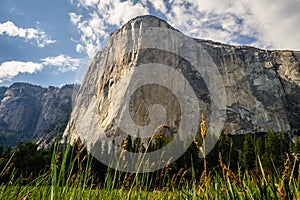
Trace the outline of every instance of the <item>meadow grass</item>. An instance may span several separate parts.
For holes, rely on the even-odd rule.
[[[258,167],[254,170],[239,170],[235,172],[231,170],[228,163],[224,163],[221,153],[219,153],[219,166],[213,170],[206,169],[205,149],[200,148],[199,144],[195,141],[197,148],[204,154],[203,171],[201,177],[196,177],[195,169],[201,166],[192,166],[188,169],[181,169],[176,173],[171,176],[168,175],[168,166],[161,170],[151,173],[124,173],[108,168],[103,184],[98,183],[92,171],[92,157],[82,154],[84,148],[80,143],[76,149],[72,148],[68,143],[63,151],[59,151],[59,145],[55,145],[52,155],[50,170],[44,172],[34,178],[28,177],[17,176],[17,172],[11,167],[12,159],[8,160],[3,169],[1,169],[0,178],[9,172],[10,176],[9,181],[0,185],[0,200],[23,199],[21,200],[34,199],[68,200],[75,199],[173,199],[281,199],[300,199],[300,177],[299,168],[296,159],[291,159],[287,153],[286,157],[285,164],[283,169],[276,169],[271,173],[263,167],[260,156],[256,156]],[[205,123],[200,130],[202,140],[205,144]],[[187,174],[191,174],[192,179],[186,177]],[[151,186],[155,183],[155,188]],[[298,177],[294,175],[298,173]]]
[[[103,187],[93,184],[93,177],[90,173],[90,166],[87,165],[83,168],[79,168],[75,174],[71,172],[75,162],[81,162],[78,158],[74,159],[70,164],[67,164],[65,154],[53,153],[51,170],[40,175],[36,178],[29,181],[26,185],[22,184],[24,178],[15,176],[14,171],[11,175],[9,182],[0,186],[0,198],[9,200],[12,199],[75,199],[300,199],[300,187],[299,180],[293,176],[296,162],[292,163],[287,158],[285,167],[283,171],[272,175],[267,175],[261,164],[259,157],[260,168],[259,175],[254,175],[253,172],[247,172],[235,174],[223,163],[221,153],[219,159],[222,172],[217,172],[211,171],[206,174],[206,178],[196,181],[196,179],[189,180],[185,179],[184,173],[174,175],[173,179],[169,179],[162,183],[165,187],[154,189],[147,188],[143,183],[156,176],[162,177],[162,174],[157,174],[151,178],[149,174],[134,174],[126,173],[124,179],[124,174],[117,173],[113,170],[108,170]],[[58,169],[57,160],[60,155],[63,159],[60,167]],[[134,177],[134,181],[126,184],[126,177]],[[175,178],[181,181],[174,181]],[[118,183],[112,184],[115,180]]]
[[[136,183],[133,189],[123,188],[109,188],[108,184],[105,188],[99,188],[98,186],[86,185],[87,179],[84,174],[89,172],[84,172],[76,178],[72,184],[58,185],[58,179],[54,180],[53,174],[46,173],[33,180],[26,185],[18,184],[19,179],[0,186],[0,195],[1,199],[76,199],[300,199],[299,180],[290,176],[280,175],[255,177],[248,173],[240,174],[235,174],[223,164],[223,173],[212,175],[208,174],[205,182],[190,181],[184,180],[180,188],[169,183],[170,186],[160,189],[147,191]],[[142,181],[146,176],[138,176],[137,182]]]

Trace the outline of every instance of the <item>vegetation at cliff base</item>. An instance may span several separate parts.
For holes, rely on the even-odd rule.
[[[286,135],[270,131],[266,133],[239,135],[233,135],[221,134],[218,142],[212,151],[203,158],[198,155],[203,153],[203,149],[199,148],[205,138],[203,133],[195,140],[184,154],[175,162],[158,171],[137,174],[117,171],[104,165],[87,153],[87,152],[79,140],[75,145],[54,143],[50,148],[37,150],[37,145],[33,143],[21,143],[13,150],[0,148],[0,199],[7,199],[131,199],[257,199],[300,199],[300,164],[299,160],[300,150],[300,138],[293,142]],[[127,151],[144,152],[140,139],[127,137],[124,147]],[[158,138],[151,144],[151,148],[160,148],[168,139],[163,136]]]

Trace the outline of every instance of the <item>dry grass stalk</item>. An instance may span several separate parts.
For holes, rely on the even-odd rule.
[[[92,167],[90,166],[88,170],[88,173],[87,180],[90,181],[93,179],[92,171]]]
[[[133,174],[131,173],[125,173],[124,180],[123,179],[123,184],[121,185],[121,189],[125,189],[128,188],[131,182]]]
[[[77,146],[76,153],[78,161],[79,163],[80,161],[80,157],[82,145],[80,140],[77,140]]]
[[[69,181],[69,186],[70,188],[73,184],[77,176],[76,172],[75,174],[73,174]]]
[[[290,159],[288,154],[286,153],[287,158],[284,165],[284,169],[282,173],[282,181],[283,181],[289,177],[290,175]]]
[[[204,139],[206,135],[206,123],[205,119],[204,114],[202,114],[201,129],[201,135],[202,139]]]
[[[32,189],[28,191],[26,195],[21,199],[23,200],[28,200],[32,194],[33,193],[33,189]]]
[[[128,144],[128,140],[126,138],[123,143],[121,148],[123,153],[124,150],[125,152]]]
[[[164,137],[162,133],[157,133],[159,134],[155,134],[154,137],[156,139],[162,139],[160,140],[164,139]]]
[[[201,146],[197,140],[195,138],[193,141],[196,147],[199,152],[203,153],[203,150]]]
[[[200,178],[200,183],[204,181],[205,185],[205,193],[207,200],[208,198],[208,188],[207,171],[206,154],[205,142],[206,130],[206,124],[204,114],[202,114],[200,129],[200,134],[202,139],[202,143],[203,149],[197,140],[195,138],[194,140],[194,144],[195,144],[197,149],[202,153],[204,160],[204,168]]]
[[[284,194],[283,187],[281,185],[277,184],[275,184],[276,188],[277,188],[277,192],[281,198],[281,200],[286,200],[286,195]]]
[[[224,182],[226,180],[224,166],[223,168],[224,165],[222,161],[222,156],[220,151],[219,153],[219,164],[221,168],[223,176]]]
[[[58,167],[58,163],[59,164],[62,153],[63,152],[58,152],[56,155],[56,164]]]
[[[10,163],[8,167],[3,171],[2,172],[0,175],[0,179],[1,178],[7,174],[8,174],[13,165],[13,163]]]
[[[171,183],[172,187],[176,188],[177,187],[177,183],[176,185],[179,175],[180,175],[184,172],[184,168],[179,168],[181,169],[177,172],[179,173],[174,174],[171,179]]]
[[[233,180],[240,189],[242,189],[242,191],[246,193],[247,191],[247,190],[243,185],[243,184],[240,180],[238,176],[239,175],[234,174],[234,172],[233,172],[228,168],[227,167],[224,163],[223,165],[221,153],[219,151],[219,162],[222,170],[224,181],[226,180],[226,176],[225,175],[227,174],[229,178]]]
[[[184,184],[184,177],[190,170],[191,169],[186,169],[188,170],[185,170],[182,174],[180,178],[179,185],[180,186],[182,184]]]
[[[205,171],[203,171],[200,178],[200,184],[204,182],[205,184],[206,179],[206,177],[205,179],[206,175]]]
[[[31,172],[28,177],[23,177],[22,173],[20,177],[23,182],[25,182],[29,181],[32,176],[33,176],[33,172]]]
[[[300,181],[300,165],[299,163],[298,170],[298,181]]]

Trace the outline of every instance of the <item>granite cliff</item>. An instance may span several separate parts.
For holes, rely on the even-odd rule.
[[[60,88],[52,87],[44,88],[26,83],[15,83],[9,87],[0,87],[0,130],[2,135],[6,133],[14,133],[21,140],[32,140],[41,139],[45,137],[49,137],[48,135],[57,125],[57,123],[63,120],[68,120],[68,117],[71,111],[71,99],[74,85],[67,85]]]
[[[249,132],[274,130],[284,132],[300,129],[300,51],[292,51],[266,50],[244,46],[234,46],[201,39],[193,39],[210,55],[221,74],[226,93],[226,102],[224,132],[236,134]],[[103,130],[106,136],[117,139],[125,136],[118,127],[115,120],[120,113],[123,91],[127,89],[127,85],[120,85],[119,81],[127,74],[136,70],[137,66],[147,63],[160,63],[170,66],[182,73],[192,86],[197,96],[201,110],[206,116],[210,115],[211,94],[209,94],[207,87],[200,74],[195,72],[186,59],[162,50],[147,48],[140,49],[139,46],[150,38],[143,38],[142,31],[147,28],[154,27],[176,30],[164,21],[152,16],[142,16],[131,20],[118,30],[112,33],[107,47],[97,54],[92,61],[77,96],[68,129],[64,132],[66,136],[70,134],[73,140],[78,137],[78,132],[84,132],[81,139],[93,138],[97,139],[100,133],[94,130]],[[164,106],[167,116],[163,124],[171,132],[177,130],[178,120],[180,120],[180,105],[166,89],[160,86],[150,90],[153,97],[145,97],[143,91],[137,92],[129,105],[133,107],[130,114],[136,123],[142,126],[149,124],[149,106],[154,104],[153,100]],[[160,39],[167,42],[172,39],[172,35]],[[191,47],[185,46],[185,51],[189,51]],[[118,53],[124,56],[115,58]],[[130,47],[130,51],[125,50]]]

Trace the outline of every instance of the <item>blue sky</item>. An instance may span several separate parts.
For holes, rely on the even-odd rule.
[[[0,11],[0,86],[8,86],[15,82],[27,82],[47,87],[48,85],[59,86],[74,82],[79,80],[92,57],[105,45],[110,33],[118,28],[132,18],[140,15],[151,14],[168,21],[171,25],[192,37],[207,39],[237,45],[248,45],[271,49],[285,49],[300,50],[300,0],[294,0],[254,0],[250,1],[242,0],[238,1],[232,0],[148,0],[54,0],[1,0]]]

